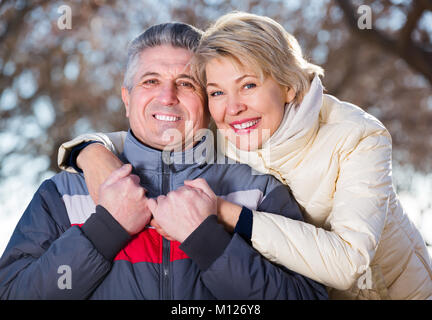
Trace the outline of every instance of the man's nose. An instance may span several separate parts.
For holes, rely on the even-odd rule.
[[[169,83],[161,87],[158,98],[159,102],[163,105],[169,106],[178,104],[179,100],[178,102],[177,92],[175,84],[173,84]]]
[[[246,110],[247,108],[246,104],[245,104],[236,96],[228,98],[227,113],[230,115],[237,115]]]

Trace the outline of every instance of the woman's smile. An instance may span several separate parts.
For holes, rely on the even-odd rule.
[[[248,134],[259,126],[261,119],[260,117],[256,118],[243,119],[231,122],[230,125],[236,134]]]

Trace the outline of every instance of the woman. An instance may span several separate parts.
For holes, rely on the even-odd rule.
[[[403,211],[392,184],[391,165],[391,137],[383,125],[376,119],[359,108],[325,94],[319,78],[323,69],[306,61],[296,40],[277,23],[269,18],[243,13],[231,13],[222,17],[204,33],[193,65],[198,79],[207,90],[210,113],[227,142],[222,148],[226,155],[249,165],[260,172],[272,174],[284,183],[290,186],[295,197],[303,208],[306,222],[300,222],[262,212],[253,212],[251,243],[259,252],[272,261],[327,285],[331,298],[384,299],[432,299],[432,278],[431,263],[422,237]],[[234,228],[239,217],[240,208],[221,199],[218,213],[227,224]],[[113,170],[100,168],[101,176]],[[101,183],[94,178],[94,185]]]

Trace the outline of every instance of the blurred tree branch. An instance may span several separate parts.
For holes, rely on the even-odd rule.
[[[5,24],[6,24],[2,34],[0,36],[0,45],[4,45],[4,42],[7,38],[10,39],[16,38],[18,34],[22,29],[21,27],[23,23],[25,16],[35,8],[49,2],[49,0],[36,0],[31,2],[27,1],[23,2],[23,7],[19,10],[8,10],[7,14],[3,15],[2,18]],[[2,6],[10,1],[5,1],[1,2]]]
[[[185,3],[162,0],[155,5],[154,1],[75,0],[65,3],[72,8],[72,30],[60,30],[57,25],[59,3],[51,0],[9,0],[0,2],[0,99],[5,105],[6,95],[13,96],[15,101],[6,106],[0,106],[0,137],[4,132],[18,137],[20,143],[10,149],[0,147],[0,179],[13,175],[9,170],[2,170],[5,163],[15,155],[25,155],[29,157],[48,156],[50,170],[57,171],[57,149],[59,144],[84,131],[106,131],[125,130],[128,126],[121,103],[120,92],[127,43],[149,25],[170,20],[183,21],[204,29],[221,15],[232,10],[242,10],[274,18],[299,39],[305,53],[314,57],[314,53],[326,53],[314,62],[324,66],[327,74],[323,80],[329,93],[358,105],[377,116],[388,128],[393,137],[395,156],[419,170],[426,171],[431,167],[432,139],[424,139],[432,136],[431,126],[432,116],[428,100],[431,95],[430,86],[418,85],[418,74],[431,81],[424,73],[430,72],[432,60],[424,57],[431,46],[428,30],[422,30],[420,42],[418,23],[424,13],[432,8],[432,0],[412,1],[411,7],[402,2],[395,4],[391,1],[363,0],[383,9],[374,13],[378,17],[395,8],[405,15],[404,26],[397,31],[361,30],[357,28],[357,15],[349,1],[323,2],[304,0],[297,7],[283,0],[268,1],[265,6],[258,0],[225,1],[192,0]],[[41,97],[51,101],[53,116],[52,123],[41,128],[37,136],[29,136],[23,122],[37,123],[40,116],[35,106]],[[22,87],[28,85],[21,77],[28,72],[33,75],[35,85],[32,95],[22,95]],[[70,77],[69,70],[76,69],[76,78]],[[351,21],[349,29],[344,19]],[[400,63],[402,59],[411,65]]]
[[[353,6],[349,1],[343,0],[335,0],[343,11],[347,22],[352,32],[362,39],[379,47],[385,50],[391,54],[396,55],[404,60],[411,67],[416,71],[421,74],[432,84],[432,52],[426,50],[412,41],[411,35],[424,11],[428,10],[432,10],[432,0],[423,0],[413,1],[404,26],[400,31],[398,35],[399,40],[393,39],[374,27],[371,29],[359,29],[357,23],[358,17]]]

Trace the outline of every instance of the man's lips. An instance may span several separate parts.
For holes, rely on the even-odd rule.
[[[262,118],[258,117],[256,118],[252,118],[244,119],[236,121],[230,123],[230,125],[236,133],[248,133],[259,125],[261,119]]]

